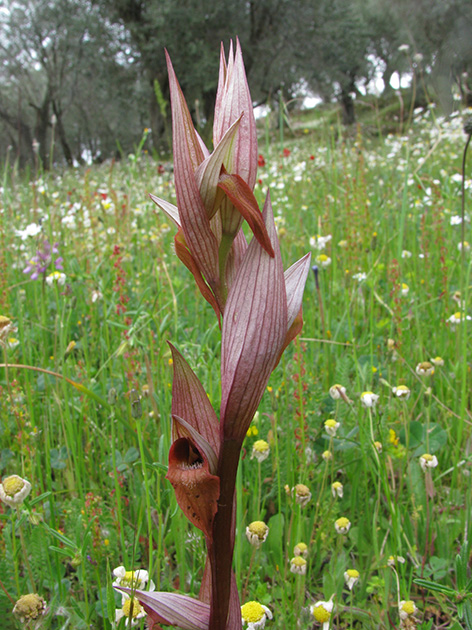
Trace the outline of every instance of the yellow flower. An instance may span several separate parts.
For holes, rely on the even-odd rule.
[[[292,558],[290,562],[290,571],[295,574],[305,575],[307,568],[307,561],[301,556],[299,555]]]
[[[257,440],[253,445],[252,453],[251,458],[256,458],[260,462],[264,461],[269,456],[270,448],[268,443],[264,440]]]
[[[354,569],[349,569],[345,571],[344,576],[345,582],[349,589],[351,591],[353,587],[359,579],[360,575],[358,571]]]
[[[138,624],[140,619],[145,618],[146,613],[136,597],[131,598],[127,595],[125,595],[123,602],[122,608],[115,611],[115,622],[118,623],[123,618],[125,618],[125,626],[129,625],[134,626]]]
[[[299,542],[294,548],[294,555],[297,556],[303,556],[305,559],[308,555],[308,548],[305,542]]]
[[[267,618],[272,619],[272,614],[269,608],[255,601],[250,601],[241,606],[241,615],[243,624],[247,624],[249,630],[258,630],[264,628]]]
[[[421,376],[430,376],[434,374],[434,367],[429,361],[425,361],[420,363],[416,366],[416,373]]]
[[[268,526],[262,521],[254,521],[247,526],[246,531],[246,535],[248,540],[251,544],[258,549],[267,538],[269,531]]]
[[[23,596],[18,599],[13,609],[13,613],[19,617],[20,621],[24,624],[37,619],[46,613],[46,604],[44,599],[34,592]]]
[[[323,624],[323,630],[328,630],[332,611],[334,606],[332,599],[333,599],[333,595],[329,601],[319,601],[309,607],[314,618],[318,623]]]
[[[340,423],[333,419],[329,419],[325,421],[324,426],[327,433],[330,437],[334,437],[340,425]]]
[[[20,477],[17,475],[12,475],[3,479],[2,483],[0,485],[0,500],[1,500],[11,507],[14,507],[21,504],[30,492],[32,487],[29,481]]]
[[[302,484],[297,484],[292,490],[292,496],[295,495],[296,504],[297,502],[301,507],[305,507],[311,499],[312,495],[309,489],[306,485]]]
[[[338,518],[335,522],[335,528],[338,534],[347,534],[351,526],[351,522],[345,517],[340,517],[342,518]]]

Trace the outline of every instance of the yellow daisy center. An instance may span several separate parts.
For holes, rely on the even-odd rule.
[[[251,601],[244,604],[241,608],[241,614],[244,621],[249,622],[257,622],[264,618],[265,612],[263,606],[259,603],[255,601]]]
[[[415,605],[413,601],[409,600],[406,600],[402,605],[402,611],[403,611],[409,615],[413,615],[415,611]]]
[[[13,497],[19,492],[21,491],[24,486],[24,480],[17,476],[13,475],[6,478],[3,482],[3,487],[5,492],[7,496]]]
[[[141,606],[136,598],[129,599],[125,600],[124,605],[123,603],[122,611],[125,617],[128,618],[131,616],[132,618],[136,618],[143,610]],[[134,573],[132,572],[126,572],[129,573]]]
[[[316,605],[313,609],[312,613],[316,621],[323,623],[329,621],[331,615],[330,612],[325,609],[322,604]]]
[[[433,456],[430,454],[426,453],[422,455],[422,459],[428,462],[431,462],[433,460]]]
[[[342,517],[336,520],[336,522],[337,526],[341,529],[343,529],[349,526],[350,522],[346,517]]]
[[[267,526],[264,522],[260,521],[253,521],[249,526],[249,531],[253,534],[257,535],[260,539],[263,539],[267,531]]]
[[[357,570],[353,569],[348,569],[346,572],[349,577],[349,578],[353,578],[357,579],[359,577],[359,573]]]
[[[253,448],[255,451],[263,453],[269,449],[269,444],[264,440],[258,440],[253,444]]]
[[[307,564],[306,560],[301,556],[295,556],[295,557],[291,559],[291,564],[296,566],[299,567],[303,566]]]

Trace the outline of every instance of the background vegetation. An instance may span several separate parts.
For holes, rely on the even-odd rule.
[[[335,628],[399,628],[398,600],[414,600],[419,629],[461,628],[467,596],[471,494],[470,325],[465,317],[456,326],[450,316],[469,312],[470,246],[461,249],[463,224],[469,234],[471,176],[466,176],[466,223],[461,220],[461,166],[464,143],[463,117],[438,117],[434,107],[412,112],[411,126],[400,134],[379,133],[388,123],[372,105],[358,112],[366,131],[343,139],[335,111],[290,120],[297,135],[274,137],[261,127],[258,198],[270,185],[285,267],[311,249],[318,268],[319,291],[313,275],[304,296],[304,334],[284,353],[248,435],[238,483],[238,514],[235,565],[242,600],[257,599],[274,611],[273,628],[314,627],[309,605],[335,595]],[[33,591],[42,594],[49,605],[44,627],[110,628],[120,604],[110,589],[114,567],[147,568],[158,589],[198,593],[205,554],[201,536],[180,513],[165,475],[170,438],[171,360],[166,340],[171,340],[191,363],[218,409],[219,335],[208,307],[196,292],[191,277],[173,255],[172,230],[146,197],[145,190],[173,199],[172,174],[140,150],[120,162],[70,170],[38,171],[30,180],[8,166],[3,172],[1,224],[1,310],[18,328],[9,335],[3,355],[10,367],[0,369],[0,468],[2,477],[16,473],[30,479],[34,489],[19,511],[0,503],[0,612],[4,629],[16,627],[10,611],[18,595]],[[22,272],[45,239],[56,244],[66,277],[53,281],[54,263],[35,281]],[[256,551],[245,538],[245,527],[256,519],[269,524],[268,540]],[[306,576],[290,573],[294,545],[303,540],[308,546]],[[260,463],[250,455],[257,438],[270,443],[270,457]],[[299,482],[308,486],[312,498],[304,508],[298,505],[291,491]],[[361,575],[352,592],[346,589],[343,573],[351,567]],[[438,466],[423,473],[419,457],[426,452],[438,457]],[[374,408],[363,408],[359,396],[369,390],[380,396]],[[337,383],[345,387],[349,402],[330,398],[329,388]],[[347,535],[337,534],[334,521],[344,516],[352,523]],[[416,365],[435,358],[433,375],[419,375]],[[323,426],[328,418],[340,423],[336,436],[330,438]],[[411,392],[409,399],[398,399],[393,388],[405,384]],[[421,587],[416,579],[434,580],[440,591]],[[334,481],[343,483],[343,497],[332,495]],[[367,130],[378,130],[372,141]]]

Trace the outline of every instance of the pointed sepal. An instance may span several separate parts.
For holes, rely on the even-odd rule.
[[[123,587],[115,587],[117,589],[135,597],[143,606],[148,614],[154,622],[175,626],[183,630],[208,630],[210,613],[210,606],[202,601],[183,595],[175,593],[142,591]]]
[[[268,380],[284,342],[287,331],[287,300],[284,276],[278,241],[274,223],[269,194],[265,204],[263,214],[268,233],[274,252],[274,257],[270,256],[260,245],[256,239],[252,240],[247,250],[229,294],[225,310],[222,334],[222,358],[221,362],[222,384],[221,420],[225,439],[234,439],[242,442],[266,387]]]

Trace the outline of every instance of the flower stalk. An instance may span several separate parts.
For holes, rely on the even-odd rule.
[[[300,332],[302,325],[301,305],[304,287],[310,266],[309,253],[284,273],[269,193],[261,213],[254,195],[258,155],[255,120],[239,42],[234,51],[231,43],[227,61],[222,50],[213,131],[213,152],[207,149],[194,128],[191,117],[168,55],[167,59],[172,107],[174,168],[177,206],[151,195],[151,199],[176,225],[175,252],[192,274],[201,293],[214,310],[221,327],[221,404],[218,418],[201,383],[181,354],[171,345],[174,374],[172,394],[172,437],[167,478],[173,486],[178,504],[189,520],[204,533],[207,549],[207,561],[198,600],[172,593],[147,593],[137,590],[134,595],[146,611],[151,622],[173,625],[188,630],[237,630],[242,628],[241,609],[233,567],[236,520],[236,478],[243,441],[265,391],[270,376],[286,347]],[[254,236],[248,245],[241,228],[244,220]]]

